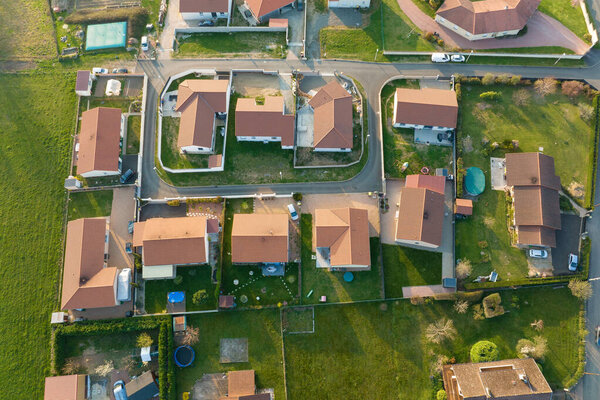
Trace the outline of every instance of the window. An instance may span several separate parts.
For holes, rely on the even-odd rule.
[[[212,12],[211,14],[213,18],[216,18],[217,17],[217,13],[216,12]]]

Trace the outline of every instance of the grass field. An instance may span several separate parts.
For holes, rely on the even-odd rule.
[[[6,399],[43,398],[44,375],[49,374],[50,313],[57,307],[58,280],[61,272],[62,228],[65,203],[64,180],[68,173],[71,143],[75,119],[76,96],[73,90],[75,74],[54,73],[39,75],[0,75],[0,86],[4,92],[0,99],[0,108],[3,112],[0,117],[0,148],[3,155],[0,161],[0,173],[3,178],[3,189],[0,193],[0,209],[3,217],[0,221],[0,229],[3,233],[0,238],[0,263],[11,268],[2,268],[0,288],[3,294],[0,317],[0,382],[11,382],[0,387],[0,398]],[[0,7],[6,7],[5,1]]]
[[[110,216],[112,204],[113,194],[113,190],[104,190],[100,191],[96,191],[78,192],[70,193],[68,209],[68,219],[72,220],[80,218],[84,218],[106,216]]]
[[[201,378],[203,374],[224,372],[232,370],[254,369],[257,389],[268,388],[273,388],[275,392],[275,398],[285,398],[284,391],[279,310],[262,310],[258,311],[232,312],[188,316],[187,324],[199,328],[200,342],[193,346],[196,355],[194,363],[189,367],[177,370],[177,386],[179,392],[190,391],[196,380]],[[221,338],[248,338],[248,351],[249,363],[220,364],[220,342]]]
[[[397,178],[411,174],[420,173],[422,166],[427,166],[433,171],[437,168],[449,168],[452,157],[452,148],[440,146],[420,144],[414,144],[414,129],[393,128],[394,95],[396,88],[419,88],[419,82],[414,80],[395,80],[384,87],[381,96],[381,102],[383,110],[382,117],[384,152],[384,168],[386,177]],[[408,169],[401,171],[404,162],[409,162]]]
[[[333,272],[316,268],[316,261],[311,258],[312,254],[312,214],[301,214],[301,242],[302,276],[302,293],[301,300],[303,304],[318,304],[321,296],[325,295],[328,302],[342,302],[381,298],[381,280],[379,262],[379,238],[370,238],[371,260],[371,271],[354,272],[354,280],[346,283],[343,279],[344,272]]]
[[[141,116],[137,115],[130,115],[127,119],[127,131],[126,150],[126,154],[138,154],[140,145],[141,121]]]
[[[173,56],[182,58],[191,57],[246,57],[250,56],[261,57],[266,57],[285,58],[287,52],[285,49],[285,32],[270,33],[262,32],[255,33],[243,32],[237,33],[205,33],[193,34],[188,38],[178,40],[179,46]]]
[[[518,107],[511,98],[518,88],[502,86],[475,86],[463,85],[460,109],[460,128],[458,132],[458,144],[461,149],[465,168],[476,166],[482,169],[486,175],[486,190],[474,204],[474,216],[456,223],[456,259],[468,258],[473,264],[472,276],[486,275],[495,269],[503,280],[523,278],[528,274],[525,253],[511,246],[506,217],[506,199],[503,192],[493,191],[489,188],[489,157],[485,156],[482,140],[501,143],[506,139],[519,141],[519,151],[536,151],[542,146],[545,154],[554,157],[556,172],[560,177],[562,186],[568,188],[572,183],[586,186],[588,179],[588,150],[592,131],[589,124],[581,119],[577,104],[590,102],[584,97],[571,100],[559,92],[542,98],[534,94],[531,88],[526,88],[532,96],[528,104]],[[479,93],[491,90],[502,92],[502,100],[487,104],[480,100]],[[505,151],[495,150],[491,156],[502,157]],[[490,263],[480,252],[489,253]],[[487,247],[483,248],[478,244],[483,241],[487,242]],[[471,145],[465,146],[465,138]]]
[[[441,284],[442,260],[442,254],[428,251],[393,245],[383,244],[383,257],[385,288],[385,298],[392,298],[403,297],[402,292],[402,287],[407,286],[430,285],[434,284],[437,285]]]
[[[554,388],[561,388],[578,367],[579,338],[577,334],[580,305],[567,289],[542,288],[521,290],[516,294],[506,292],[502,294],[504,307],[511,311],[502,316],[482,321],[474,321],[471,312],[462,315],[455,312],[450,301],[440,301],[415,307],[407,301],[315,307],[315,333],[285,335],[286,373],[288,385],[288,399],[365,399],[370,398],[397,400],[431,399],[442,382],[432,370],[432,364],[439,354],[456,358],[456,362],[469,362],[469,348],[478,340],[487,339],[497,344],[501,359],[516,357],[515,347],[519,339],[532,337],[537,334],[529,325],[536,319],[543,319],[545,327],[541,333],[548,341],[548,352],[542,364],[544,375]],[[443,317],[452,319],[458,332],[456,339],[437,345],[426,342],[424,332],[427,325]]]
[[[542,0],[538,8],[538,10],[556,19],[579,37],[588,43],[592,41],[585,36],[588,32],[582,10],[578,4],[573,6],[571,0]]]
[[[49,4],[48,0],[8,0],[0,2],[0,60],[26,60],[39,61],[57,56],[57,50],[53,25],[50,15]]]

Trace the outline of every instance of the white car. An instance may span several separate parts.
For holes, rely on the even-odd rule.
[[[437,63],[445,63],[450,61],[450,58],[448,54],[442,53],[433,53],[431,57],[431,61]]]
[[[118,380],[120,381],[115,382],[113,386],[113,393],[116,400],[127,400],[127,397],[125,389],[125,384],[123,380]]]
[[[92,73],[95,74],[107,74],[109,72],[106,68],[102,68],[96,67],[92,69]]]
[[[458,54],[454,55],[451,55],[451,61],[454,62],[465,62],[465,57],[463,55],[459,55]]]
[[[148,42],[148,37],[146,36],[142,36],[141,39],[141,47],[142,51],[148,51],[149,47]]]
[[[578,263],[578,256],[572,253],[570,255],[569,253],[568,266],[569,271],[573,272],[577,271]]]
[[[297,213],[293,204],[288,204],[287,208],[290,213],[292,220],[297,221],[299,217]]]
[[[546,250],[536,249],[530,249],[529,252],[529,256],[533,258],[537,258],[544,259],[548,257],[548,253]]]

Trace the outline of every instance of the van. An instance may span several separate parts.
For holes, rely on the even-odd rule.
[[[298,215],[293,204],[288,204],[288,206],[287,207],[291,217],[294,221],[298,220]]]
[[[141,47],[142,51],[148,51],[149,46],[148,45],[148,37],[146,36],[142,36],[141,41]]]
[[[134,174],[133,170],[129,169],[120,177],[120,180],[121,184],[124,184],[128,182],[134,175]]]
[[[431,61],[437,63],[445,63],[450,61],[450,57],[447,54],[443,53],[433,53],[431,57]]]

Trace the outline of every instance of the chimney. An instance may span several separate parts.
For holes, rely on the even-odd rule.
[[[426,220],[428,219],[428,212],[425,211],[423,214],[423,219]]]

